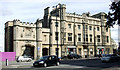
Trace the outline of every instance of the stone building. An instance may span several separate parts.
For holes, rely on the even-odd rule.
[[[91,15],[90,15],[89,11],[88,13],[84,13],[81,15],[74,13],[66,13],[66,5],[64,4],[59,4],[53,8],[52,11],[49,11],[49,7],[45,8],[44,11],[44,15],[43,19],[37,19],[35,23],[23,22],[22,22],[19,20],[15,20],[6,22],[5,25],[5,49],[6,53],[8,51],[12,52],[12,51],[16,52],[16,56],[18,56],[25,55],[34,57],[34,59],[38,59],[36,58],[39,57],[46,55],[57,55],[57,53],[59,57],[66,56],[69,54],[74,53],[76,53],[81,55],[84,57],[85,55],[92,56],[101,54],[105,53],[108,54],[113,53],[113,49],[111,46],[111,38],[110,29],[105,27],[106,18],[105,17],[105,13],[103,12],[97,13],[99,14]]]

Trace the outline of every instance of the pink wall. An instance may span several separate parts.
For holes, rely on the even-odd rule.
[[[6,61],[7,58],[9,62],[10,61],[15,61],[16,52],[0,52],[0,55],[3,55],[1,56],[0,57],[1,58],[2,57],[2,61]]]

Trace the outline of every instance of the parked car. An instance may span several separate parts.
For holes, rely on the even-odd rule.
[[[68,59],[74,59],[72,58],[78,59],[83,57],[77,54],[70,54],[68,55],[67,56]]]
[[[50,65],[57,65],[57,67],[60,63],[60,59],[56,56],[52,55],[48,56],[44,56],[42,57],[38,60],[33,63],[34,68],[35,67],[38,66],[42,66],[46,67]]]
[[[102,54],[101,61],[104,62],[110,62],[119,61],[120,57],[118,55],[114,54],[104,54],[103,56]]]
[[[19,62],[26,61],[29,62],[27,61],[32,61],[32,59],[26,56],[19,56],[16,61]]]

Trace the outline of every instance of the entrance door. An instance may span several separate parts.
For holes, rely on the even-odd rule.
[[[30,45],[26,45],[25,48],[24,52],[22,56],[27,56],[33,59],[34,59],[34,47]]]
[[[43,48],[42,50],[43,50],[42,56],[43,54],[43,56],[48,55],[48,48]]]

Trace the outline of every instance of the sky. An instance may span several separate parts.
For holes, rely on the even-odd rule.
[[[14,19],[18,19],[23,22],[29,22],[34,23],[38,18],[41,19],[43,18],[44,10],[45,8],[49,6],[51,11],[52,7],[53,6],[54,6],[58,4],[58,3],[65,4],[66,4],[66,12],[67,12],[71,13],[76,12],[76,14],[80,14],[88,12],[92,13],[91,14],[91,15],[101,12],[103,12],[108,13],[110,5],[112,0],[0,0],[0,38],[1,36],[0,41],[0,51],[4,51],[4,39],[5,31],[4,33],[5,23],[8,21],[13,21]],[[118,42],[118,26],[116,25],[115,24],[114,28],[111,29],[111,35],[113,39],[117,42]]]

